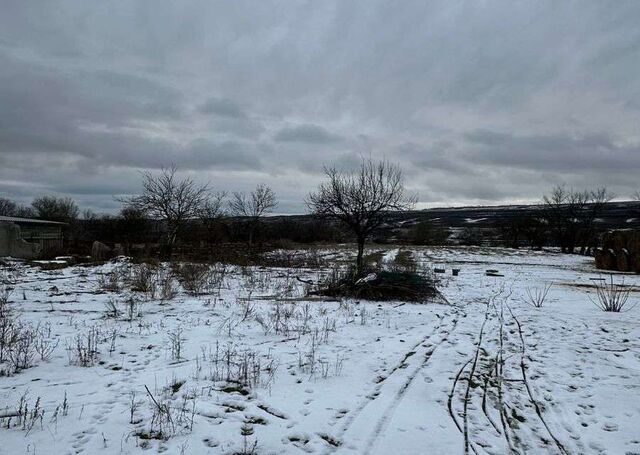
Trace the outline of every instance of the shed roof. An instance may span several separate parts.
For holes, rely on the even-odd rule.
[[[35,224],[58,225],[62,225],[67,224],[60,222],[43,220],[27,218],[16,217],[6,216],[0,216],[0,222],[22,223],[23,224]]]

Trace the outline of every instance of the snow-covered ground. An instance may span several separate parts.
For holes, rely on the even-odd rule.
[[[174,299],[160,299],[161,292],[135,292],[125,283],[134,266],[123,261],[98,267],[72,267],[48,271],[16,264],[4,268],[4,276],[14,282],[9,304],[25,330],[37,332],[38,348],[29,368],[0,378],[0,415],[24,414],[0,420],[0,454],[140,453],[146,451],[180,454],[255,453],[499,454],[512,453],[640,453],[640,306],[623,313],[604,313],[593,304],[593,279],[599,276],[590,258],[551,253],[477,248],[412,248],[413,256],[423,269],[446,268],[439,286],[448,303],[411,304],[402,302],[324,301],[304,297],[306,281],[319,279],[319,270],[217,267],[206,294],[191,297],[180,288]],[[526,304],[526,289],[541,288],[553,282],[544,307],[537,309]],[[344,260],[345,250],[323,251],[328,262]],[[388,248],[382,262],[393,262],[399,248]],[[640,285],[639,277],[625,276],[625,284]],[[158,275],[166,282],[169,271],[166,265]],[[640,300],[640,294],[632,291],[630,303]],[[485,276],[488,269],[498,270],[497,276]],[[451,276],[451,268],[461,268],[459,276]],[[123,289],[104,291],[115,283]],[[6,360],[0,370],[11,372]]]

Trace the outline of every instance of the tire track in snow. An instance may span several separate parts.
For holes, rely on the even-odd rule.
[[[472,379],[475,373],[482,343],[486,324],[489,319],[490,309],[493,300],[489,300],[486,304],[484,319],[480,327],[475,350],[471,358],[466,362],[462,366],[456,375],[454,379],[452,387],[448,397],[448,403],[447,403],[449,414],[459,431],[463,434],[464,440],[464,453],[468,454],[470,449],[475,453],[478,453],[469,438],[468,427],[468,404],[470,400],[470,392]],[[453,400],[457,386],[461,380],[463,373],[470,364],[471,366],[466,382],[467,384],[464,395],[462,417],[464,422],[460,423],[453,408]]]
[[[527,447],[518,443],[519,439],[512,432],[518,427],[513,427],[507,411],[511,407],[504,401],[506,397],[503,390],[505,358],[504,354],[507,340],[505,330],[506,309],[516,327],[516,338],[512,344],[520,358],[514,366],[522,378],[516,380],[523,384],[524,389],[521,396],[527,400],[534,410],[538,420],[550,438],[559,454],[566,455],[570,452],[560,439],[554,434],[543,413],[543,407],[536,399],[528,379],[526,362],[527,352],[522,325],[507,302],[511,292],[503,296],[504,289],[490,297],[486,303],[485,319],[481,325],[476,340],[474,352],[459,370],[454,380],[449,396],[449,413],[457,428],[464,437],[464,454],[486,451],[484,445],[474,441],[469,423],[472,402],[475,397],[471,382],[477,383],[476,376],[485,376],[480,408],[493,430],[504,439],[508,453],[527,453]],[[479,360],[480,350],[492,349],[488,346],[483,346],[494,329],[498,330],[496,353],[489,367],[482,369]],[[491,380],[493,375],[497,396],[496,411],[500,414],[501,431],[489,414],[487,407],[487,389]],[[462,409],[456,412],[454,408],[454,400],[457,395],[462,405]],[[521,401],[517,399],[512,405],[518,406]],[[497,327],[490,328],[493,322],[497,322]],[[459,386],[461,382],[466,382],[466,387]],[[518,425],[523,426],[525,421],[520,421]],[[507,392],[514,393],[508,387]],[[536,429],[530,428],[536,434]],[[499,304],[497,300],[501,296]]]
[[[457,315],[451,322],[451,326],[447,329],[443,330],[443,337],[436,343],[431,345],[430,349],[425,352],[423,359],[419,366],[409,376],[403,385],[397,392],[394,401],[388,407],[383,415],[375,426],[373,434],[367,442],[364,453],[371,453],[380,436],[384,433],[396,410],[402,401],[407,391],[419,373],[423,370],[438,347],[447,341],[448,337],[456,328],[458,321]]]
[[[368,405],[380,396],[382,387],[389,378],[398,371],[401,371],[409,358],[415,355],[415,351],[419,346],[428,341],[429,338],[434,335],[441,326],[441,321],[427,336],[423,338],[410,349],[399,363],[391,369],[388,375],[383,378],[378,377],[375,381],[376,385],[372,391],[366,395],[364,400],[345,418],[345,422],[338,433],[338,438],[341,442],[346,433],[360,415]],[[337,448],[332,446],[327,448],[327,450],[323,453],[330,453],[335,451]]]
[[[495,370],[499,383],[499,395],[501,396],[502,358],[503,341],[502,328],[503,319],[499,313],[496,301],[504,294],[505,290],[502,286],[497,292],[489,297],[485,303],[485,309],[484,318],[480,326],[472,355],[458,370],[449,393],[447,405],[449,414],[464,439],[464,451],[465,455],[471,452],[478,454],[478,449],[472,440],[469,427],[469,405],[473,398],[473,389],[472,385],[479,366],[480,352],[484,349],[483,344],[487,336],[487,323],[493,322],[492,311],[498,313],[500,338],[498,338],[499,348],[493,366],[489,373]],[[498,435],[503,435],[507,441],[509,449],[513,454],[512,445],[503,419],[502,410],[500,412],[503,429],[501,433],[496,424],[490,417],[486,407],[486,398],[487,386],[490,378],[487,376],[484,381],[482,398],[480,407],[488,422]],[[462,399],[462,413],[457,413],[454,408],[454,399],[460,382],[466,382]],[[477,383],[482,384],[482,380]],[[479,374],[482,376],[482,370]]]
[[[509,306],[505,301],[505,303],[509,312],[516,323],[518,330],[521,346],[521,352],[520,367],[526,391],[529,399],[534,408],[538,418],[557,447],[560,453],[564,455],[570,454],[564,445],[552,431],[545,419],[540,405],[534,396],[530,385],[528,379],[526,371],[527,367],[525,362],[526,352],[526,345],[522,329],[522,325]]]
[[[338,439],[343,445],[345,435],[349,432],[360,417],[365,418],[370,417],[364,411],[373,403],[377,403],[381,397],[385,398],[391,394],[395,397],[392,402],[386,406],[376,421],[374,434],[366,440],[364,453],[369,453],[373,447],[381,433],[383,433],[394,412],[399,405],[406,392],[417,376],[427,365],[429,360],[437,348],[446,341],[455,328],[460,317],[464,317],[464,312],[462,316],[456,311],[449,322],[443,322],[445,315],[428,335],[424,337],[407,352],[404,357],[390,372],[386,377],[378,379],[374,388],[356,408],[347,417],[344,424],[338,433]],[[390,383],[389,379],[394,378],[401,372],[406,370],[409,365],[408,360],[415,357],[420,347],[427,348],[419,354],[423,356],[419,364],[402,382],[398,390],[384,393],[384,387]],[[338,450],[340,446],[326,447],[325,454],[332,453]],[[432,342],[431,341],[438,333],[442,335]]]

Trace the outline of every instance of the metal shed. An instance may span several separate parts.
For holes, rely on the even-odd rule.
[[[50,221],[16,217],[0,216],[0,256],[10,256],[28,259],[36,257],[47,252],[58,251],[62,250],[64,237],[63,230],[65,223]]]

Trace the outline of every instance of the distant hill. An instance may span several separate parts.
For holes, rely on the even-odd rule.
[[[396,227],[401,227],[428,220],[434,224],[443,227],[478,227],[489,228],[518,218],[538,216],[543,206],[537,205],[502,205],[500,206],[479,206],[440,208],[434,208],[390,213],[390,223]],[[598,221],[599,226],[606,229],[613,228],[618,229],[623,228],[640,227],[640,202],[631,201],[608,203]],[[266,223],[287,219],[294,221],[303,221],[312,219],[314,215],[307,214],[303,215],[285,215],[271,216],[264,219]]]
[[[495,231],[517,220],[539,217],[543,207],[539,205],[503,205],[499,206],[479,206],[440,208],[434,208],[401,212],[393,212],[389,214],[389,220],[378,237],[388,241],[398,237],[399,233],[406,231],[418,224],[426,221],[435,227],[450,229],[453,233],[461,231],[467,228],[486,232]],[[632,201],[612,202],[606,204],[601,216],[596,220],[598,230],[640,228],[640,202]],[[313,215],[270,216],[264,219],[265,223],[269,224],[287,220],[295,222],[307,222],[313,220]],[[498,237],[494,236],[493,240],[499,241]]]

